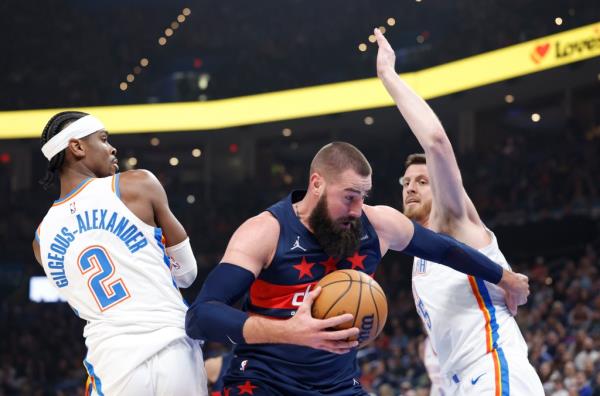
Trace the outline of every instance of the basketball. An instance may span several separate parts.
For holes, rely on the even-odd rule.
[[[354,270],[338,270],[327,275],[316,284],[322,288],[321,292],[314,302],[312,308],[312,314],[314,318],[323,319],[348,313],[353,314],[353,321],[344,323],[333,329],[338,330],[354,327],[358,327],[360,331],[358,337],[359,347],[363,347],[377,337],[384,327],[387,317],[388,309],[386,296],[378,283],[365,273]]]

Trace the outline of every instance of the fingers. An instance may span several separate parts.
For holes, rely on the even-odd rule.
[[[506,302],[507,307],[512,315],[514,316],[517,314],[517,310],[518,306],[517,302],[513,297],[511,294],[507,295]]]
[[[374,34],[376,38],[379,47],[381,48],[385,48],[393,51],[392,47],[391,46],[385,37],[378,28],[374,28]]]
[[[317,286],[316,288],[308,293],[305,294],[303,301],[299,309],[299,310],[304,308],[308,309],[309,313],[315,299],[317,298],[321,291],[321,287]]]
[[[321,325],[323,329],[335,327],[339,325],[347,322],[352,321],[353,317],[351,314],[342,314],[344,315],[339,315],[334,317],[328,318],[321,321]]]
[[[359,333],[359,329],[355,327],[347,329],[332,331],[324,331],[320,333],[321,337],[326,340],[335,341],[346,340],[350,338],[357,337]]]

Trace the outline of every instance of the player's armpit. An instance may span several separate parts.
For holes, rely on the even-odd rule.
[[[407,217],[397,210],[391,207],[382,205],[374,206],[364,205],[363,209],[369,220],[374,227],[380,241],[381,249],[383,255],[389,249],[400,251],[404,250],[410,241],[413,235],[413,224]]]

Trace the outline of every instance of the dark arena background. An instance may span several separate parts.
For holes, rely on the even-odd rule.
[[[30,248],[34,232],[59,191],[57,186],[45,192],[37,181],[43,177],[48,162],[40,152],[40,134],[50,115],[64,109],[84,109],[103,120],[117,149],[121,170],[141,168],[154,172],[168,192],[170,207],[188,232],[200,271],[193,286],[181,291],[188,302],[194,299],[208,273],[219,261],[233,231],[244,221],[295,189],[306,188],[310,160],[321,146],[336,139],[350,142],[363,151],[373,167],[373,191],[366,202],[403,207],[400,182],[405,156],[421,148],[376,78],[373,28],[381,26],[396,52],[396,70],[417,82],[414,88],[429,101],[452,140],[466,188],[486,225],[497,234],[500,246],[514,269],[530,277],[531,296],[515,317],[529,348],[529,357],[540,377],[547,395],[600,395],[600,2],[587,0],[454,0],[259,1],[59,0],[33,3],[6,0],[0,4],[0,285],[0,395],[83,395],[87,375],[81,362],[87,353],[82,334],[83,323],[65,303],[52,301],[55,290],[48,286]],[[362,386],[373,395],[429,395],[430,382],[418,351],[424,336],[411,291],[412,258],[396,253],[386,255],[375,276],[388,296],[389,316],[383,334],[358,354]],[[207,342],[203,348],[206,359],[226,352],[228,347]]]

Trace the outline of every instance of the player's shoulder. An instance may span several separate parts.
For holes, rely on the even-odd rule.
[[[277,219],[268,211],[264,211],[255,216],[248,219],[240,226],[239,230],[243,230],[244,232],[253,233],[258,236],[259,235],[268,235],[272,234],[275,235],[279,235],[280,225]]]
[[[151,172],[145,169],[136,169],[134,170],[130,170],[123,172],[119,173],[119,178],[121,181],[125,181],[129,183],[154,183],[158,181],[157,177]]]

